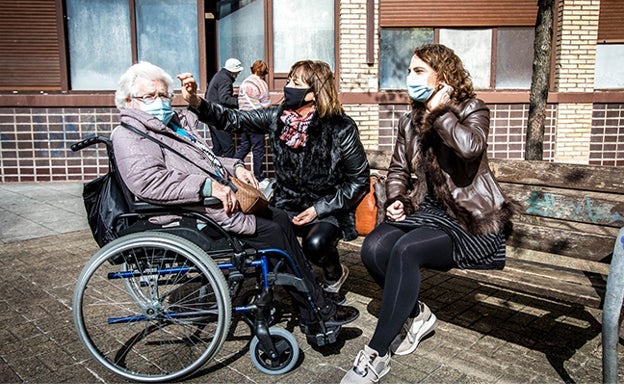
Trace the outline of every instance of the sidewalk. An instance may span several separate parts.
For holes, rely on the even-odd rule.
[[[88,231],[81,199],[82,183],[35,183],[31,184],[0,184],[0,280],[0,380],[4,383],[117,383],[122,381],[94,361],[78,341],[72,319],[72,297],[75,281],[87,260],[98,248]],[[381,381],[385,383],[598,383],[602,382],[601,359],[600,311],[567,305],[489,287],[438,272],[423,271],[422,298],[439,318],[439,328],[409,356],[393,357],[391,372]],[[240,325],[226,342],[217,357],[184,383],[337,383],[350,367],[355,356],[372,335],[378,314],[381,292],[369,277],[356,254],[346,251],[341,255],[352,272],[346,284],[347,302],[361,310],[360,318],[343,331],[339,343],[328,348],[312,348],[297,328],[292,329],[302,351],[299,365],[292,372],[279,376],[266,376],[253,367],[248,354],[249,332]],[[624,373],[620,367],[620,382],[624,381]]]
[[[65,233],[87,229],[86,215],[82,202],[82,183],[32,183],[0,184],[0,244]]]

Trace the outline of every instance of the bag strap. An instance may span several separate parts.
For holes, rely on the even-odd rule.
[[[135,127],[121,121],[121,125],[127,129],[136,133],[158,144],[162,148],[166,149],[177,155],[188,162],[193,164],[202,171],[206,173],[213,179],[224,185],[229,186],[236,193],[237,189],[232,182],[221,177],[196,164],[183,154],[178,151],[160,140],[149,135],[141,131]]]

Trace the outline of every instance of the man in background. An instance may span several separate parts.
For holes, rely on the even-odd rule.
[[[238,97],[233,94],[233,83],[243,69],[240,61],[235,58],[228,58],[221,70],[214,75],[210,81],[205,94],[206,100],[217,103],[228,108],[238,108]],[[220,130],[213,126],[209,126],[213,147],[212,149],[215,155],[225,157],[233,157],[235,149],[232,135],[226,131]]]

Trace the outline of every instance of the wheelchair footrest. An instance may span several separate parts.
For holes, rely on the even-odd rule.
[[[310,328],[306,325],[301,325],[301,331],[306,335],[306,339],[308,343],[321,347],[327,345],[333,344],[336,342],[341,330],[341,326],[337,326],[332,328],[326,328],[325,333],[316,331],[316,333],[310,330]]]

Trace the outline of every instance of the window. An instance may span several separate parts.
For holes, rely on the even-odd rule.
[[[462,61],[466,70],[470,73],[475,89],[486,89],[490,88],[491,69],[492,57],[492,30],[488,29],[469,30],[457,29],[441,29],[440,32],[439,42],[447,46],[455,51]]]
[[[305,0],[273,0],[273,9],[274,72],[288,72],[293,63],[302,59],[313,59],[325,61],[334,69],[334,0],[317,0],[313,2]]]
[[[169,0],[134,0],[136,6],[137,40],[137,56],[139,60],[148,61],[161,67],[174,77],[178,74],[184,72],[199,74],[198,28],[197,21],[197,0],[177,0],[173,2]]]
[[[74,90],[115,90],[120,75],[132,64],[134,56],[139,60],[149,61],[161,67],[173,76],[181,72],[199,73],[199,62],[197,14],[197,0],[178,0],[174,3],[164,0],[105,0],[96,1],[84,0],[66,0],[70,74],[70,88]],[[132,44],[132,36],[131,3],[135,4],[136,46]]]
[[[622,66],[622,57],[624,57],[624,44],[598,44],[596,51],[595,77],[594,88],[599,89],[624,89],[624,66]]]
[[[382,28],[380,36],[380,87],[383,89],[406,89],[405,83],[409,64],[415,48],[420,45],[434,42],[433,28]]]
[[[443,28],[437,29],[438,42],[452,48],[462,60],[471,77],[476,89],[529,89],[531,83],[534,29],[529,27],[508,27],[504,28],[466,29],[455,29]],[[434,28],[382,28],[380,36],[380,89],[405,89],[406,70],[414,48],[422,44],[434,42]],[[495,37],[497,42],[495,50],[492,48]],[[494,62],[495,68],[491,68]]]
[[[75,90],[110,90],[114,89],[119,78],[123,72],[132,62],[129,16],[129,12],[127,0],[114,0],[95,2],[84,0],[67,0],[67,17],[70,75],[70,87]]]
[[[264,1],[260,0],[248,0],[246,1],[219,1],[218,6],[218,27],[219,45],[218,62],[221,68],[229,57],[234,57],[239,59],[243,65],[243,70],[236,80],[235,85],[239,85],[245,78],[251,74],[250,69],[252,63],[259,59],[264,60],[265,56],[265,46]]]
[[[335,0],[318,0],[313,2],[305,0],[220,0],[216,2],[217,17],[218,66],[221,67],[228,58],[235,57],[242,62],[244,69],[233,85],[238,86],[250,73],[249,67],[255,60],[262,59],[268,63],[270,75],[267,80],[271,89],[280,88],[285,82],[285,75],[296,61],[304,59],[325,60],[335,71]]]
[[[532,65],[534,54],[534,29],[530,28],[499,28],[497,37],[496,68],[496,89],[526,89],[530,88],[532,77]]]

